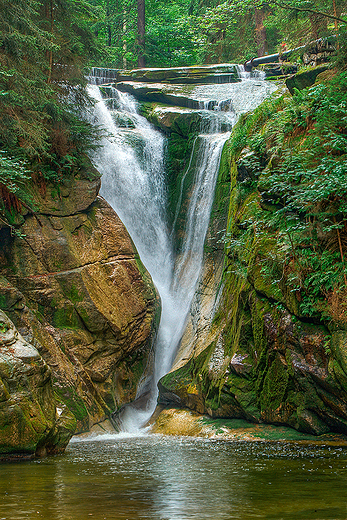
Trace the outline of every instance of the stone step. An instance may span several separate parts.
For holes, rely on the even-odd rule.
[[[216,65],[187,67],[161,68],[152,68],[128,70],[100,68],[93,68],[89,77],[97,84],[108,83],[114,81],[130,81],[151,83],[156,82],[154,83],[195,84],[232,83],[240,80],[238,72],[238,66],[234,64],[220,64]]]

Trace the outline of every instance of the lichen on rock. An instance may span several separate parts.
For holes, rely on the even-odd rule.
[[[89,168],[88,172],[81,173],[64,184],[57,193],[48,186],[45,193],[41,190],[34,193],[36,205],[35,215],[25,211],[17,234],[13,236],[5,226],[0,229],[2,244],[0,255],[0,307],[9,315],[24,338],[37,349],[39,358],[49,373],[51,368],[53,385],[49,397],[51,407],[58,410],[57,418],[51,425],[51,446],[65,446],[73,433],[88,431],[92,425],[105,419],[119,407],[135,398],[137,384],[149,360],[152,345],[160,313],[160,302],[150,276],[140,261],[138,254],[124,226],[112,208],[97,194],[100,184],[97,172]],[[6,452],[6,442],[2,448]]]
[[[52,383],[51,371],[34,346],[29,343],[19,334],[14,325],[4,312],[0,311],[0,459],[4,453],[8,454],[28,456],[44,450],[50,451],[64,447],[64,441],[57,441],[53,446],[52,439],[56,425],[56,409]]]

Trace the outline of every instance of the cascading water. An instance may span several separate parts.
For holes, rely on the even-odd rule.
[[[138,429],[149,419],[156,405],[158,380],[170,370],[185,327],[186,321],[202,267],[204,242],[208,227],[222,148],[239,114],[255,107],[270,93],[272,87],[262,82],[255,82],[248,77],[242,76],[242,83],[196,87],[197,94],[201,96],[200,106],[203,117],[201,133],[195,140],[187,170],[183,176],[181,190],[187,171],[194,167],[192,188],[189,203],[182,247],[175,257],[171,238],[166,219],[165,152],[165,138],[159,131],[154,129],[146,119],[138,114],[135,101],[130,95],[119,92],[111,87],[107,87],[108,99],[104,101],[98,86],[90,86],[90,93],[97,101],[92,119],[105,128],[109,135],[103,139],[102,145],[91,159],[102,174],[102,186],[101,193],[113,207],[123,221],[135,244],[142,261],[150,273],[161,297],[162,309],[161,319],[155,343],[154,372],[149,380],[143,381],[138,391],[138,397],[146,392],[147,399],[145,408],[129,405],[123,408],[119,421],[121,429],[131,431]],[[217,88],[222,89],[222,99],[211,99],[211,94],[215,95]],[[182,192],[178,204],[182,203]],[[192,161],[193,153],[197,159]],[[180,208],[176,208],[176,217]]]

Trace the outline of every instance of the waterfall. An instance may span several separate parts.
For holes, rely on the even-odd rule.
[[[134,431],[147,422],[156,406],[158,380],[170,370],[182,336],[202,267],[204,244],[209,222],[222,149],[239,114],[257,106],[271,91],[271,87],[264,87],[265,82],[255,82],[247,76],[242,78],[242,83],[203,86],[199,103],[203,115],[200,135],[196,136],[187,170],[183,175],[181,190],[188,169],[193,168],[193,183],[189,203],[182,247],[175,255],[171,236],[166,217],[165,152],[165,137],[138,113],[134,98],[107,85],[108,98],[104,100],[97,85],[91,85],[88,92],[97,100],[92,118],[95,123],[103,126],[108,131],[100,146],[91,158],[95,166],[102,174],[102,184],[101,193],[120,216],[134,242],[142,261],[149,272],[160,295],[162,307],[161,319],[155,343],[155,358],[152,378],[143,381],[138,390],[137,398],[146,392],[146,406],[127,405],[120,413],[120,428],[127,431]],[[227,89],[229,99],[213,100],[216,88]],[[182,191],[178,204],[182,203]],[[176,220],[180,207],[176,211]],[[193,153],[196,159],[192,161]]]

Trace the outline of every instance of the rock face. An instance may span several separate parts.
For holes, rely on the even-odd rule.
[[[33,191],[39,212],[25,215],[19,229],[21,236],[12,236],[7,228],[0,229],[1,240],[0,265],[0,306],[11,318],[23,336],[35,346],[52,370],[54,395],[59,409],[61,427],[59,435],[63,435],[64,428],[67,435],[88,430],[92,424],[99,422],[120,406],[134,399],[137,384],[148,362],[148,358],[160,313],[160,304],[150,277],[141,262],[125,227],[110,206],[100,197],[96,198],[100,182],[93,171],[68,181],[59,192],[48,186],[45,193]]]
[[[56,410],[50,369],[34,347],[23,339],[5,313],[0,310],[0,458],[3,453],[29,455],[46,449],[50,450],[56,419]]]
[[[195,298],[186,331],[172,371],[160,380],[160,404],[186,408],[217,418],[237,418],[257,423],[268,423],[289,426],[307,434],[320,435],[332,432],[347,433],[347,403],[346,326],[342,321],[318,322],[301,314],[298,296],[289,290],[282,269],[262,269],[268,258],[275,258],[277,253],[275,242],[269,239],[256,246],[250,239],[249,246],[241,255],[226,247],[224,257],[214,242],[206,242],[205,271]],[[259,192],[254,186],[264,165],[246,149],[236,162],[227,142],[224,148],[209,236],[209,241],[224,229],[228,238],[225,243],[236,241],[243,222],[252,221],[252,215],[266,206],[266,193],[259,177]],[[228,198],[228,216],[221,210]]]

